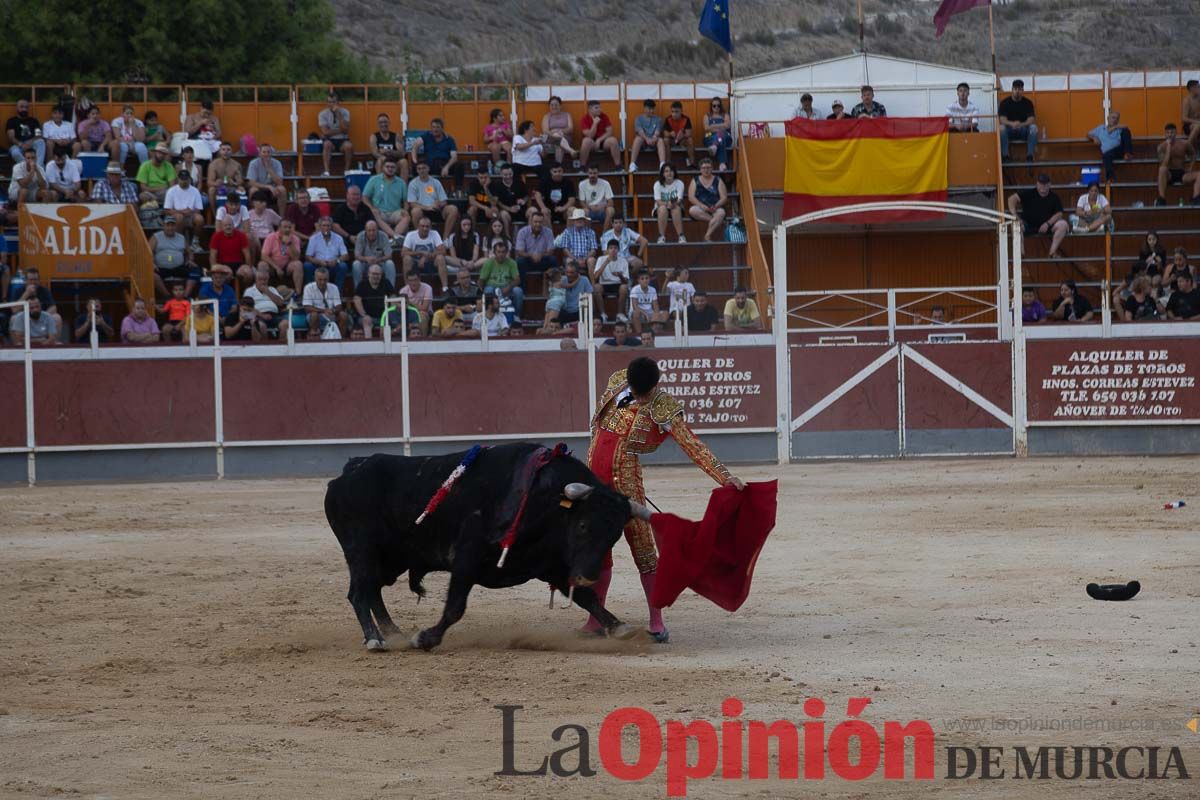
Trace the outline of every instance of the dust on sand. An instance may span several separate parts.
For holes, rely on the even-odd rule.
[[[691,797],[1073,797],[1084,788],[1078,781],[945,781],[944,747],[953,745],[1029,745],[1179,745],[1191,774],[1200,773],[1200,738],[1183,726],[1200,712],[1200,560],[1195,508],[1162,511],[1163,501],[1191,497],[1199,462],[1194,459],[1126,459],[930,461],[814,464],[739,470],[746,479],[781,477],[780,524],[762,553],[751,598],[736,616],[687,594],[667,614],[673,643],[584,641],[571,635],[583,613],[548,608],[545,586],[474,592],[466,615],[434,653],[411,652],[394,636],[389,653],[367,654],[347,601],[345,562],[321,512],[323,482],[310,480],[24,488],[0,490],[0,797],[457,798],[499,794],[526,797],[664,797],[664,770],[638,785],[608,778],[496,777],[501,765],[501,704],[517,705],[516,766],[528,770],[556,747],[550,731],[569,722],[590,730],[592,767],[599,768],[595,736],[606,713],[625,705],[643,706],[660,718],[721,720],[721,700],[740,697],[747,719],[803,721],[802,700],[822,697],[831,729],[853,695],[873,698],[863,717],[881,729],[884,720],[928,720],[938,735],[937,781],[704,781],[691,784]],[[699,518],[710,487],[693,468],[648,469],[649,493],[665,510]],[[418,605],[401,582],[384,593],[398,624],[409,633],[436,621],[446,578],[433,575],[429,600]],[[1200,783],[1172,780],[1147,783],[1088,781],[1088,797],[1197,797]],[[644,624],[645,612],[627,548],[619,544],[611,608],[628,623]],[[1145,587],[1129,604],[1092,601],[1083,586],[1135,578]],[[1046,730],[1088,722],[1089,730]]]

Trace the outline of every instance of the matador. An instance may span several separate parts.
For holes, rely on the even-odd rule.
[[[688,457],[719,484],[730,484],[741,490],[744,486],[695,435],[688,426],[682,404],[658,385],[661,370],[653,359],[641,357],[610,377],[591,423],[592,436],[588,454],[588,465],[600,480],[639,503],[646,503],[639,455],[652,453],[669,437],[673,438]],[[660,610],[650,603],[658,560],[653,531],[649,522],[632,517],[623,531],[639,572],[649,609],[649,632],[656,642],[665,643],[670,638]],[[612,560],[610,552],[597,582],[593,587],[603,605],[612,576]],[[602,626],[590,617],[584,631],[601,632]]]

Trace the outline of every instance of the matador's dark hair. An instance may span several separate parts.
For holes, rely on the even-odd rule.
[[[647,357],[639,357],[630,362],[627,368],[627,379],[631,390],[638,395],[645,395],[655,388],[660,378],[661,373],[656,361]]]

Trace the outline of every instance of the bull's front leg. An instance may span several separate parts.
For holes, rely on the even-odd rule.
[[[468,596],[475,583],[474,579],[463,574],[452,571],[442,616],[437,624],[414,635],[411,641],[413,647],[429,651],[440,644],[447,629],[460,620],[465,612]]]
[[[593,619],[599,622],[606,634],[618,638],[627,638],[636,632],[623,623],[603,606],[596,592],[590,587],[576,586],[572,594],[573,602],[591,615]]]

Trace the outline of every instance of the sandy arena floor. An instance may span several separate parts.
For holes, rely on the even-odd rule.
[[[804,721],[803,698],[825,699],[830,729],[843,719],[848,696],[871,696],[865,721],[928,719],[938,736],[936,781],[701,781],[690,784],[690,797],[1031,797],[1194,798],[1200,796],[1200,737],[1184,727],[1200,710],[1200,497],[1195,492],[1200,459],[1125,459],[919,461],[797,465],[782,470],[780,523],[765,549],[750,600],[733,616],[690,594],[668,612],[673,644],[585,642],[569,635],[582,613],[548,609],[543,585],[474,594],[465,618],[431,655],[401,648],[368,655],[347,601],[345,562],[320,510],[324,484],[316,480],[21,488],[0,490],[0,797],[259,798],[665,797],[664,768],[640,785],[620,782],[601,771],[595,778],[501,777],[501,704],[525,705],[516,725],[516,766],[528,769],[557,747],[549,732],[568,722],[591,731],[591,767],[600,769],[597,739],[603,715],[622,705],[644,706],[661,718],[721,720],[720,701],[732,694],[747,704],[743,719]],[[1192,780],[1140,781],[945,780],[947,745],[1178,745]],[[693,468],[649,469],[649,493],[665,510],[700,517],[709,487]],[[410,631],[436,621],[446,577],[429,578],[432,602],[419,605],[399,584],[384,592],[397,623]],[[621,543],[610,609],[629,622],[644,623],[644,609],[627,548]],[[1145,586],[1133,603],[1101,603],[1085,597],[1084,584],[1131,579]],[[1086,721],[1087,731],[1047,731],[1063,719]],[[749,480],[780,474],[774,467],[739,470]],[[1163,511],[1161,503],[1181,497],[1195,503],[1180,511]]]

